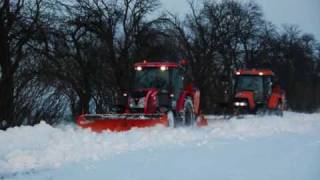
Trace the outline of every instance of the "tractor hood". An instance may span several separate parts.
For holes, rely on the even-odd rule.
[[[153,94],[157,94],[159,91],[159,89],[155,88],[145,88],[143,89],[135,89],[130,92],[129,97],[134,98],[140,98],[147,97],[149,95]]]
[[[158,100],[157,95],[159,91],[158,89],[154,88],[148,88],[146,89],[136,89],[132,91],[131,92],[129,96],[128,102],[129,107],[132,112],[138,112],[146,114],[151,114],[156,113],[157,108],[158,104]]]
[[[248,104],[250,109],[254,109],[255,107],[254,96],[254,92],[252,91],[239,91],[241,92],[237,92],[235,96],[235,102],[236,102],[240,101],[239,102],[244,100],[247,101]]]

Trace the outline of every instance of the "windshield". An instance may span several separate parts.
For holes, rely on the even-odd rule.
[[[263,91],[263,77],[259,76],[238,76],[236,87],[236,91],[239,92],[239,91],[243,91],[247,90],[262,93]]]
[[[145,68],[143,69],[135,72],[135,74],[134,87],[138,89],[141,88],[153,88],[164,89],[168,89],[169,85],[169,70],[163,70],[163,71],[158,68]]]

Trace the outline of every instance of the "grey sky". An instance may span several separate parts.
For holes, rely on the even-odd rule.
[[[263,9],[264,14],[267,20],[271,21],[271,22],[279,27],[284,24],[294,24],[298,25],[303,32],[308,33],[314,34],[317,40],[320,41],[320,0],[252,0],[259,4]],[[169,10],[177,13],[181,15],[188,11],[189,9],[187,4],[187,0],[159,0],[163,3],[163,7]],[[246,2],[250,0],[241,0]]]

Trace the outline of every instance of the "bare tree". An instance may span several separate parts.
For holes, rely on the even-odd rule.
[[[16,101],[17,95],[14,93],[18,90],[15,83],[20,81],[17,78],[17,73],[26,58],[28,52],[29,42],[33,38],[38,26],[40,19],[42,3],[42,0],[27,1],[19,0],[16,1],[4,0],[0,4],[0,63],[2,74],[0,81],[0,120],[3,127],[4,128],[8,126],[17,125],[15,114],[15,106],[19,106]]]

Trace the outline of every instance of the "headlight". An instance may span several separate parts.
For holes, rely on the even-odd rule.
[[[130,98],[129,103],[130,108],[144,108],[144,100],[145,98],[143,97],[141,98]]]
[[[243,106],[248,106],[247,102],[234,102],[234,106],[245,107]]]

